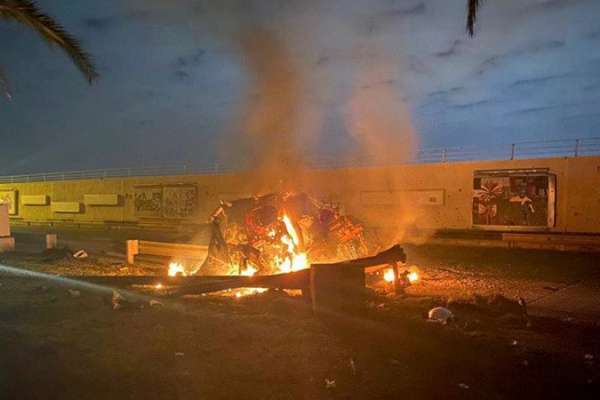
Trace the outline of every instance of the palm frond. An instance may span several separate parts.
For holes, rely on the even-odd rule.
[[[471,38],[474,34],[474,29],[477,18],[477,14],[480,6],[483,0],[468,0],[468,7],[467,5],[468,10],[466,26],[466,29]]]
[[[58,46],[67,53],[67,54],[90,83],[99,76],[89,54],[84,51],[79,41],[71,35],[55,20],[42,12],[34,1],[26,0],[0,0],[0,18],[12,20],[30,27],[39,33],[42,38],[46,40],[49,44]]]
[[[9,83],[7,78],[2,69],[0,67],[0,90],[2,91],[6,98],[10,100],[12,99],[12,95],[10,89]]]

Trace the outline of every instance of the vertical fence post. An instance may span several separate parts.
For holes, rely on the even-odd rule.
[[[514,160],[515,156],[515,154],[516,144],[514,143],[512,144],[511,145],[511,153],[510,160]]]
[[[574,157],[578,157],[579,153],[580,139],[576,139],[575,144]]]
[[[447,148],[444,148],[442,152],[442,162],[446,162],[447,160]]]

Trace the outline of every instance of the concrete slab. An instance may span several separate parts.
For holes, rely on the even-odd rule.
[[[571,318],[600,322],[600,281],[587,281],[571,285],[546,296],[533,301],[529,303],[529,311],[534,315],[559,317],[564,319]]]

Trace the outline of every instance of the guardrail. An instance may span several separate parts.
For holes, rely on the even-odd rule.
[[[477,160],[505,160],[558,157],[574,157],[596,155],[600,155],[600,137],[592,137],[569,140],[528,141],[489,147],[464,146],[424,148],[407,157],[410,163],[428,163],[455,162]],[[185,175],[192,174],[221,174],[234,172],[242,168],[225,167],[221,165],[176,164],[160,166],[125,168],[116,168],[58,172],[48,172],[31,174],[0,176],[0,183],[52,181],[108,178],[112,177]],[[377,156],[355,158],[350,159],[331,156],[308,159],[308,165],[314,168],[330,168],[384,165],[398,163],[398,161],[384,160]]]

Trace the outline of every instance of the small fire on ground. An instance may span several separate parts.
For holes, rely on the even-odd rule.
[[[383,277],[385,281],[390,283],[395,281],[395,274],[393,269],[391,268],[390,268],[385,270]],[[406,276],[408,280],[410,283],[414,283],[418,281],[419,279],[419,274],[415,271],[410,271]]]

